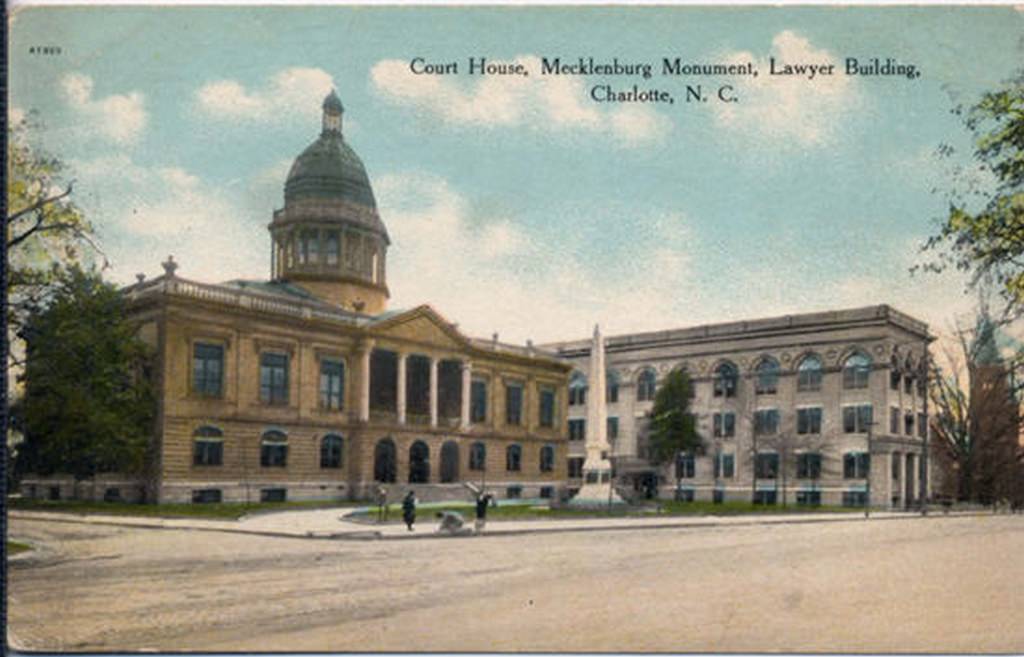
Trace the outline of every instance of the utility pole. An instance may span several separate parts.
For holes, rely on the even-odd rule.
[[[871,487],[873,434],[874,419],[873,416],[867,426],[867,459],[866,488],[865,519],[869,518],[870,514],[871,500]]]

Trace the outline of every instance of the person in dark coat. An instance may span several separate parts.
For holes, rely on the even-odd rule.
[[[476,512],[475,529],[476,533],[482,533],[486,523],[487,506],[491,503],[492,497],[490,494],[481,493],[477,498],[476,503]]]
[[[413,491],[409,491],[403,500],[402,506],[403,514],[403,519],[406,524],[409,531],[413,531],[413,526],[416,516],[416,500]]]

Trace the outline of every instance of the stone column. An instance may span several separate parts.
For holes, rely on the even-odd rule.
[[[905,503],[908,509],[917,496],[916,486],[917,482],[916,463],[915,455],[908,453],[906,456],[905,474],[907,485],[904,490],[910,491],[906,495]]]
[[[438,423],[438,358],[431,356],[430,361],[429,392],[430,424],[431,427],[437,427]]]
[[[462,380],[460,424],[461,428],[466,429],[470,428],[471,420],[470,412],[471,404],[471,387],[472,381],[471,377],[472,369],[471,361],[465,360],[462,363]]]
[[[359,356],[359,379],[358,420],[362,422],[368,422],[370,417],[370,406],[371,370],[370,364],[372,351],[375,344],[373,340],[366,340],[357,345],[357,352]]]
[[[406,379],[407,354],[399,352],[397,360],[397,383],[396,398],[397,422],[400,424],[406,424],[406,394],[407,388]]]

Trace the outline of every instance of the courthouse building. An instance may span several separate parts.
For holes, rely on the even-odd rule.
[[[569,383],[569,487],[580,487],[583,462],[588,380],[594,376],[607,376],[607,427],[616,479],[632,495],[695,500],[752,500],[766,504],[863,505],[870,494],[871,506],[901,508],[919,501],[925,436],[929,426],[924,374],[930,337],[927,325],[885,305],[606,337],[606,373],[588,372],[590,339],[545,345],[576,366]],[[674,368],[684,368],[693,383],[694,397],[691,403],[704,444],[703,454],[683,454],[676,463],[661,466],[650,463],[647,436],[649,417],[659,383]]]
[[[515,346],[468,337],[427,304],[407,310],[388,310],[387,253],[390,240],[364,166],[342,135],[343,106],[333,92],[324,102],[322,134],[296,158],[284,186],[284,207],[274,212],[269,228],[272,239],[271,280],[206,284],[179,277],[173,258],[164,263],[164,274],[125,289],[132,315],[142,322],[142,337],[154,347],[159,397],[154,461],[146,498],[160,502],[192,502],[367,498],[383,483],[394,497],[413,487],[420,499],[467,498],[464,482],[483,483],[500,497],[544,497],[556,495],[566,476],[567,376],[572,366],[531,346]]]

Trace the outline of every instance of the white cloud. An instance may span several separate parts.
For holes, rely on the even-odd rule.
[[[263,278],[269,270],[268,241],[265,217],[254,220],[241,210],[242,201],[221,190],[211,188],[191,172],[175,167],[142,167],[123,152],[85,161],[71,161],[70,165],[80,181],[76,191],[81,203],[98,228],[107,255],[113,267],[112,277],[120,283],[132,282],[137,271],[152,277],[161,273],[159,264],[171,253],[180,264],[179,276],[200,281],[216,282],[238,277]]]
[[[295,122],[295,116],[318,116],[321,110],[319,102],[334,86],[332,75],[318,68],[291,67],[278,72],[259,88],[248,89],[236,80],[220,80],[208,83],[196,91],[194,101],[196,109],[207,117],[220,120],[241,120],[261,122],[276,121]],[[312,103],[310,98],[318,100]]]
[[[685,306],[693,301],[691,263],[686,253],[697,246],[684,217],[677,214],[655,215],[643,224],[648,229],[611,258],[601,260],[568,234],[556,241],[537,236],[509,217],[479,217],[469,201],[443,179],[420,173],[382,176],[376,185],[380,205],[394,242],[388,258],[392,308],[404,308],[427,302],[471,335],[487,337],[497,330],[503,340],[522,343],[529,338],[538,343],[587,336],[596,321],[608,332],[653,330],[685,323]]]
[[[79,73],[70,73],[61,78],[60,87],[65,101],[76,113],[84,124],[82,127],[91,134],[98,134],[122,146],[133,144],[138,140],[148,121],[148,116],[144,106],[144,95],[135,91],[121,95],[111,95],[101,99],[93,98],[94,84],[92,77]]]
[[[842,74],[842,62],[828,50],[814,47],[809,40],[787,29],[774,37],[770,54],[762,58],[748,52],[726,53],[724,60],[738,64],[755,62],[759,76],[746,78],[737,88],[738,103],[714,103],[714,116],[721,127],[750,138],[770,140],[774,148],[783,145],[810,147],[826,145],[832,141],[843,116],[856,112],[862,101],[853,80]],[[777,69],[784,64],[834,64],[836,68],[832,76],[816,75],[813,79],[803,76],[787,76],[769,75],[770,57],[775,59]]]
[[[582,79],[570,76],[540,76],[541,60],[535,55],[520,55],[511,62],[523,64],[530,75],[486,76],[471,84],[460,83],[454,77],[412,73],[406,60],[381,60],[371,69],[371,81],[376,91],[389,102],[411,107],[437,117],[452,126],[497,127],[525,127],[544,132],[574,132],[590,134],[606,133],[621,146],[632,147],[658,142],[671,131],[671,122],[664,116],[649,108],[629,104],[611,105],[609,109],[600,108],[591,101]]]

